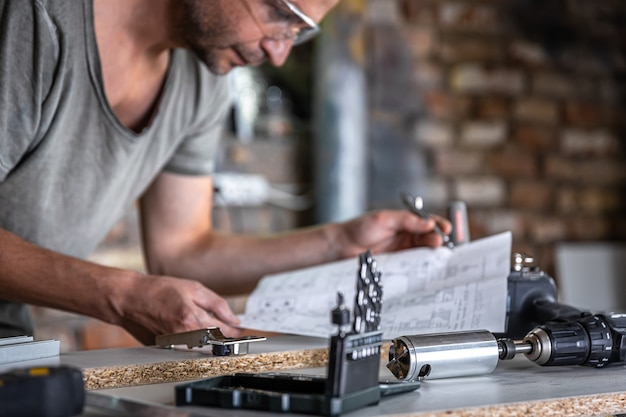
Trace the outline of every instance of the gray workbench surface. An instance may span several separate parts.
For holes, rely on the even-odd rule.
[[[425,380],[420,388],[414,392],[383,398],[378,405],[365,408],[343,415],[365,417],[394,415],[417,416],[508,416],[594,416],[626,413],[626,367],[621,365],[600,369],[581,367],[540,367],[519,356],[512,361],[501,362],[493,373],[481,376],[432,380]],[[173,405],[175,383],[169,383],[133,387],[102,390],[96,392],[157,404]],[[198,407],[186,407],[182,409],[203,416],[249,417],[267,415],[293,416],[296,414],[272,413],[245,410],[233,410]],[[292,371],[297,373],[320,374],[324,372],[323,368]],[[381,377],[394,379],[391,374],[381,365]],[[102,416],[93,410],[87,409],[83,416]]]

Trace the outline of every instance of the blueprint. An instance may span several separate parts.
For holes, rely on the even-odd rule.
[[[381,272],[383,289],[382,326],[385,340],[405,335],[479,329],[484,329],[494,332],[503,332],[505,324],[507,289],[507,278],[510,271],[511,233],[507,232],[470,242],[455,248],[417,248],[399,252],[374,255],[377,270]],[[356,289],[356,279],[359,266],[358,257],[351,259],[264,277],[247,300],[245,314],[241,315],[241,327],[266,331],[324,337],[337,333],[337,327],[331,324],[331,311],[336,305],[338,292],[342,292],[348,308],[352,311]]]

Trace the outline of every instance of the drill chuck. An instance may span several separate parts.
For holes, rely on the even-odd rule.
[[[602,367],[612,362],[623,361],[624,342],[621,333],[617,333],[604,315],[588,315],[576,320],[558,321],[552,321],[536,327],[525,336],[522,341],[513,341],[509,339],[498,339],[499,358],[504,360],[513,358],[517,353],[524,353],[528,359],[542,366],[563,366],[580,365],[594,367]]]
[[[533,329],[523,340],[533,346],[532,352],[525,354],[530,360],[544,366],[575,365],[581,365],[595,367],[602,367],[610,362],[613,343],[612,333],[607,323],[601,315],[590,315],[574,321],[550,322]]]

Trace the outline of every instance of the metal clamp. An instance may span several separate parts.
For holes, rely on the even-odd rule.
[[[212,345],[212,353],[216,356],[220,356],[243,355],[248,353],[249,342],[254,342],[263,341],[267,338],[258,336],[249,336],[238,338],[230,338],[223,335],[219,327],[210,327],[202,329],[165,335],[156,336],[156,345],[163,348],[171,348],[176,345],[186,345],[190,349],[196,347],[202,347],[208,345]]]

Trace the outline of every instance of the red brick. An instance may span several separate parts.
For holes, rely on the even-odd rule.
[[[584,129],[577,129],[573,128],[564,130],[561,136],[560,150],[562,154],[576,156],[609,156],[615,154],[621,150],[621,143],[612,132],[605,129],[590,130]]]
[[[567,225],[564,219],[556,217],[537,217],[529,223],[529,235],[535,243],[546,243],[562,241],[566,239],[568,235],[567,231],[568,229]]]
[[[551,156],[545,159],[545,175],[553,180],[568,180],[574,182],[579,181],[579,176],[578,172],[579,166],[576,162],[557,156]]]
[[[517,120],[537,123],[554,124],[558,121],[559,115],[559,110],[556,102],[548,99],[530,98],[524,98],[517,101],[514,113]]]
[[[427,110],[428,115],[440,119],[455,119],[467,117],[470,113],[473,105],[472,98],[453,94],[439,89],[425,91],[422,95],[422,100]]]
[[[558,212],[565,214],[578,212],[580,209],[580,201],[577,195],[578,192],[576,188],[568,187],[559,187],[556,192],[556,208]]]
[[[488,160],[492,172],[504,178],[528,178],[537,176],[538,166],[535,155],[514,150],[501,151],[503,152],[491,153]]]
[[[447,37],[442,40],[438,50],[438,57],[445,62],[454,63],[472,61],[483,62],[501,62],[504,54],[502,45],[499,41],[482,38],[460,37],[454,36],[452,37]]]
[[[428,119],[417,120],[415,127],[415,141],[419,144],[427,147],[434,148],[450,147],[453,143],[454,139],[454,130],[453,125],[447,122]]]
[[[517,212],[513,210],[490,210],[473,210],[470,214],[472,228],[470,231],[472,240],[482,237],[487,236],[506,231],[511,231],[514,238],[521,238],[524,234],[524,221],[521,215]],[[475,230],[476,234],[472,234]]]
[[[503,29],[503,21],[497,9],[486,4],[479,4],[472,2],[463,3],[461,2],[443,2],[440,7],[440,13],[439,17],[441,26],[448,29],[461,30],[467,30],[483,32],[495,32]]]
[[[542,67],[549,64],[549,59],[544,48],[540,45],[522,40],[514,40],[509,47],[509,55],[514,62],[523,66],[530,67]]]
[[[556,141],[554,128],[542,125],[525,124],[514,127],[513,137],[515,142],[527,149],[537,152],[544,152],[553,148]]]
[[[547,97],[568,98],[579,95],[580,87],[576,80],[560,73],[543,71],[536,73],[531,76],[531,91],[533,95]]]
[[[490,207],[502,205],[506,200],[506,195],[507,191],[505,182],[502,179],[494,177],[475,177],[471,178],[456,179],[453,184],[453,197],[465,201],[469,207]]]
[[[484,160],[482,152],[472,152],[455,149],[448,149],[446,150],[439,150],[434,153],[435,164],[435,171],[438,175],[455,176],[480,173],[484,164]]]
[[[545,162],[545,175],[552,180],[561,180],[573,183],[601,185],[622,184],[626,179],[626,173],[623,167],[623,162],[619,159],[602,158],[589,161],[571,160],[558,156],[548,156]]]
[[[564,119],[565,123],[573,126],[584,127],[596,127],[604,123],[603,116],[603,109],[600,108],[598,104],[591,102],[583,102],[567,101],[564,106]]]
[[[583,188],[579,187],[570,187],[559,190],[557,194],[557,208],[560,212],[574,214],[597,214],[615,212],[622,208],[620,189],[608,187],[607,188],[587,187]]]
[[[505,97],[490,95],[491,96],[481,97],[477,99],[477,116],[481,118],[507,119],[509,117],[511,105],[510,104],[510,99]]]
[[[530,181],[515,181],[510,187],[510,206],[518,210],[522,209],[539,210],[547,211],[553,206],[553,197],[554,191],[552,186],[549,182],[537,180],[532,180]]]
[[[581,217],[572,218],[569,222],[568,226],[570,233],[570,238],[574,240],[602,240],[612,236],[613,228],[610,220],[605,217],[599,216],[579,216]]]
[[[488,70],[480,65],[474,64],[462,64],[454,67],[450,73],[450,81],[451,88],[455,91],[477,93],[496,93],[512,95],[519,95],[525,88],[525,78],[522,72],[514,69],[501,68],[492,70]]]
[[[465,123],[461,126],[460,137],[461,144],[467,146],[477,148],[489,148],[504,143],[507,138],[507,125],[502,121],[473,121]]]
[[[619,189],[615,188],[589,188],[582,190],[580,196],[580,204],[583,212],[588,213],[594,213],[598,214],[610,212],[614,212],[620,209],[621,205],[621,193]]]
[[[515,95],[521,94],[527,87],[527,82],[524,73],[518,69],[512,68],[502,68],[491,71],[489,75],[490,81],[490,92],[497,93]]]
[[[479,65],[473,64],[464,64],[455,66],[450,73],[450,84],[453,91],[466,92],[488,92],[490,88],[489,72]]]

